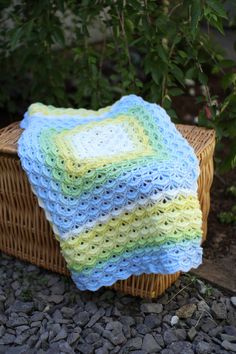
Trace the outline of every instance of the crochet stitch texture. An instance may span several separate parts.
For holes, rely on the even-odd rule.
[[[193,267],[197,268],[202,261],[201,235],[201,212],[197,195],[197,180],[199,173],[198,161],[192,148],[177,130],[164,109],[157,105],[146,102],[141,98],[133,95],[123,97],[111,106],[96,111],[81,109],[63,109],[36,103],[30,106],[21,123],[21,127],[25,129],[18,142],[18,152],[22,166],[27,175],[33,191],[52,226],[74,281],[79,289],[95,290],[103,286],[111,285],[118,280],[145,273],[155,273],[170,274],[179,271],[188,271]]]

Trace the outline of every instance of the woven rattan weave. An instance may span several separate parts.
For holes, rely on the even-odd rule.
[[[14,123],[0,131],[0,250],[6,253],[38,265],[50,270],[64,274],[68,274],[65,262],[60,252],[59,244],[54,237],[49,223],[45,219],[43,210],[38,206],[37,201],[30,188],[27,178],[20,166],[19,160],[17,156],[17,142],[21,132],[18,123]],[[199,198],[203,214],[203,241],[206,237],[207,227],[207,220],[210,204],[210,196],[209,194],[213,176],[213,154],[215,142],[215,136],[214,131],[190,126],[178,125],[178,129],[194,148],[199,159],[201,172],[198,182],[199,187],[198,190]],[[155,297],[159,295],[177,279],[179,273],[168,275],[151,275],[133,276],[126,280],[119,281],[111,288],[130,294],[143,297]]]

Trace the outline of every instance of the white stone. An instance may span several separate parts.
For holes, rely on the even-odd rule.
[[[179,317],[177,316],[173,316],[171,319],[171,326],[172,326],[176,325],[179,321]]]
[[[234,297],[231,297],[231,300],[230,298],[232,305],[236,307],[236,296],[232,296]]]

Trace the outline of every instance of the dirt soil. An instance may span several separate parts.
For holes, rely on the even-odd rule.
[[[226,193],[226,188],[235,185],[236,169],[226,174],[223,179],[215,176],[211,192],[211,207],[208,222],[208,228],[207,239],[203,246],[204,254],[203,264],[196,269],[193,269],[192,272],[199,277],[225,289],[236,294],[236,236],[235,238],[236,225],[230,224],[224,224],[220,223],[218,216],[220,212],[224,211],[225,212],[229,211],[236,202],[236,198]]]
[[[232,206],[236,204],[236,198],[226,193],[226,188],[236,184],[236,168],[234,170],[220,177],[215,176],[214,179],[211,191],[211,207],[209,216],[208,221],[208,230],[207,239],[204,245],[204,253],[206,258],[209,259],[224,258],[232,254],[233,251],[236,246],[236,225],[228,224],[221,224],[218,218],[218,214],[223,211],[226,212],[231,210]],[[235,262],[236,260],[236,253],[235,255]]]

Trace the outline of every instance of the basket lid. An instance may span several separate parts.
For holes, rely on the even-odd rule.
[[[0,132],[0,153],[13,154],[17,154],[17,143],[20,136],[23,130],[23,129],[20,128],[19,123],[21,122],[14,122],[8,126],[1,129]]]
[[[212,144],[215,144],[215,131],[211,129],[202,128],[194,126],[178,124],[176,126],[182,135],[187,139],[190,144],[194,149],[197,156],[199,156],[205,148]],[[23,130],[19,125],[20,122],[15,122],[4,128],[0,129],[0,153],[3,153],[17,155],[17,143],[20,136]]]

